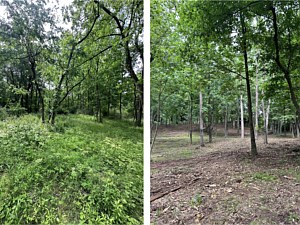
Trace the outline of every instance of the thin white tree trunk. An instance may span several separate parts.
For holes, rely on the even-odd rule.
[[[296,137],[299,138],[300,137],[299,124],[299,120],[296,120]]]
[[[266,114],[266,131],[268,135],[268,126],[269,120],[270,106],[270,100],[269,98],[268,102]]]
[[[240,103],[241,117],[241,138],[244,138],[244,122],[243,107],[243,98],[241,94],[240,99]]]
[[[200,92],[199,95],[199,117],[200,133],[200,146],[203,147],[204,147],[204,139],[203,124],[202,106],[203,105],[202,92]]]
[[[258,66],[256,66],[256,91],[255,106],[255,138],[257,141],[258,137],[258,103],[259,99],[258,98]]]
[[[192,146],[192,142],[193,128],[193,119],[192,106],[193,108],[192,100],[193,102],[192,97],[190,93],[190,122],[189,120],[190,126],[189,135],[190,139],[190,143]]]
[[[263,115],[264,119],[264,128],[265,132],[264,143],[267,144],[268,144],[268,121],[269,117],[270,105],[270,100],[269,98],[267,108],[265,111],[264,100],[262,100]]]
[[[228,106],[226,105],[225,113],[224,124],[224,130],[225,136],[227,139],[228,135]]]
[[[241,133],[240,132],[240,121],[239,123],[240,118],[240,114],[238,113],[237,114],[237,134]],[[239,99],[237,99],[237,104],[238,102],[237,107],[237,112],[238,112],[239,106]]]

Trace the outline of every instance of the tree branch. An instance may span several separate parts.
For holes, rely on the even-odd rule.
[[[81,66],[87,62],[88,62],[104,52],[113,47],[112,45],[110,46],[109,46],[106,48],[102,50],[88,59],[79,64],[73,67],[76,68],[77,68]]]
[[[79,85],[84,81],[86,77],[84,75],[83,78],[77,83],[68,90],[63,97],[58,103],[58,106],[62,103],[69,94],[69,92],[70,94],[72,90]]]

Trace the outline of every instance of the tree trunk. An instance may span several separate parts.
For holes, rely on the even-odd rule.
[[[157,112],[156,114],[157,120],[155,124],[155,129],[153,138],[151,138],[150,152],[152,152],[156,139],[158,130],[159,120],[160,116],[161,100],[161,93],[159,93],[158,100]],[[153,120],[155,123],[154,117]],[[152,130],[151,128],[151,132],[152,134]]]
[[[243,106],[243,98],[241,94],[240,99],[240,106],[241,120],[241,138],[244,138],[244,121]]]
[[[237,99],[237,134],[240,134],[240,117],[239,114],[240,116],[239,109],[239,99]]]
[[[41,111],[42,123],[45,123],[45,113],[44,100],[43,96],[42,91],[38,83],[38,76],[36,70],[36,63],[34,59],[30,57],[29,56],[29,61],[31,69],[32,75],[34,82],[34,83],[36,87],[36,92],[38,96],[37,99],[39,104],[37,105],[41,104]],[[39,105],[37,109],[38,111],[39,109]],[[32,88],[33,90],[33,85]]]
[[[101,106],[102,106],[101,103],[100,89],[100,85],[98,84],[96,85],[97,99],[97,118],[96,116],[97,122],[103,123],[103,120]]]
[[[204,139],[203,124],[203,120],[202,109],[203,103],[202,92],[200,92],[199,95],[199,124],[200,128],[199,126],[200,130],[200,146],[202,147],[206,146],[204,144]]]
[[[120,114],[119,118],[122,119],[122,93],[120,93],[119,96],[119,114]]]
[[[134,85],[134,100],[133,104],[134,108],[134,119],[136,124],[137,120],[137,113],[138,115],[137,108],[137,89],[136,91],[137,88],[135,83]]]
[[[251,148],[251,154],[253,157],[257,155],[258,154],[257,151],[254,132],[253,120],[252,115],[253,117],[252,109],[251,94],[250,81],[250,77],[248,67],[248,61],[247,46],[246,31],[246,27],[244,19],[244,17],[241,13],[240,15],[241,15],[242,35],[242,47],[244,59],[245,68],[246,80],[247,91],[248,105],[249,124],[250,128]]]
[[[265,133],[264,140],[264,144],[268,144],[268,122],[269,118],[270,102],[270,98],[268,101],[267,108],[265,109],[264,101],[262,98],[263,117],[264,119],[264,127]]]
[[[300,126],[299,119],[296,118],[296,137],[299,138],[300,137],[300,133],[299,126]]]
[[[257,141],[258,137],[258,131],[259,127],[258,120],[258,110],[259,110],[258,106],[259,98],[258,100],[259,95],[258,90],[258,61],[256,58],[256,82],[255,80],[256,85],[255,94],[256,92],[255,99],[255,138]]]
[[[296,90],[293,86],[290,75],[290,71],[289,66],[283,66],[282,61],[281,62],[280,57],[279,40],[278,31],[277,19],[276,10],[274,6],[273,4],[270,9],[271,9],[272,15],[273,24],[274,34],[274,38],[273,38],[275,46],[275,52],[276,56],[275,57],[275,61],[279,68],[284,74],[284,76],[288,84],[291,100],[293,104],[296,109],[296,114],[297,112],[298,119],[300,119],[300,106],[297,100],[297,95],[296,97],[295,90]],[[289,63],[291,59],[290,57],[289,61]]]
[[[213,123],[214,119],[213,115],[214,117],[214,99],[212,97],[210,89],[210,85],[208,88],[208,102],[207,107],[208,105],[208,114],[207,118],[208,122],[207,128],[208,136],[208,142],[211,143],[212,143],[212,134],[214,126]],[[210,80],[210,76],[209,74],[209,78]]]
[[[190,127],[189,132],[190,143],[192,146],[192,142],[193,126],[193,119],[192,115],[193,117],[192,111],[193,103],[192,105],[193,98],[192,100],[192,96],[190,93],[190,114],[189,123]]]
[[[282,135],[282,127],[283,123],[281,119],[279,122],[279,127],[278,125],[279,129],[279,135]]]
[[[39,86],[36,80],[36,87],[38,91],[39,99],[39,101],[41,105],[41,111],[42,123],[45,123],[45,113],[44,100],[43,96],[42,91]]]
[[[226,105],[225,110],[224,125],[224,133],[226,139],[228,136],[228,105]]]
[[[136,126],[142,126],[143,110],[143,84],[138,83],[137,85],[138,89],[138,94],[137,98],[138,102],[137,107],[137,115]]]

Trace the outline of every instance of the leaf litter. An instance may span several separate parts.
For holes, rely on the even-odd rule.
[[[190,158],[170,159],[166,157],[151,163],[151,222],[156,225],[169,224],[300,224],[300,150],[300,140],[275,136],[269,138],[269,144],[265,145],[261,137],[257,142],[259,155],[255,160],[250,157],[249,150],[250,142],[247,137],[243,140],[239,138],[218,138],[204,148],[198,149],[191,146],[195,150]],[[160,148],[159,138],[168,132],[164,131],[158,136],[156,147],[151,155],[159,154],[164,157],[164,153]],[[195,202],[195,195],[199,200]],[[164,146],[168,141],[164,140]]]

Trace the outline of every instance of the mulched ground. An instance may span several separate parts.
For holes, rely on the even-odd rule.
[[[194,149],[198,153],[187,159],[155,161],[151,163],[151,198],[157,200],[151,201],[151,223],[156,225],[169,224],[284,224],[300,224],[300,139],[270,137],[268,145],[264,145],[260,139],[257,143],[259,155],[254,161],[249,154],[249,138],[242,139],[238,138],[218,139],[211,144],[207,144],[203,149]],[[165,130],[158,135],[157,145],[152,154],[163,154],[159,148],[159,139],[170,135],[169,130]]]

